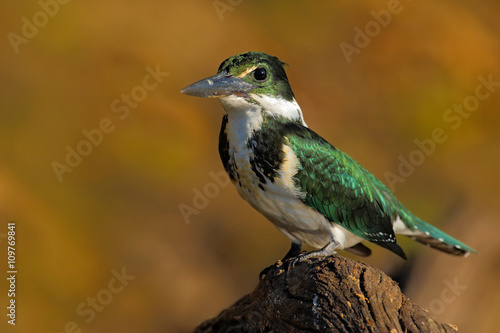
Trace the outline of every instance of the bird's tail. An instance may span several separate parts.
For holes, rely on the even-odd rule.
[[[477,253],[477,251],[472,248],[435,227],[414,216],[413,222],[417,230],[415,230],[407,236],[423,244],[447,253],[458,256],[466,256],[470,253]]]

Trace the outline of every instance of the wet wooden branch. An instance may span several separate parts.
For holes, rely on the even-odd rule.
[[[412,302],[402,293],[396,282],[378,269],[358,261],[336,255],[323,258],[314,258],[300,262],[288,271],[280,261],[271,267],[252,293],[248,294],[217,316],[202,323],[194,332],[361,332],[457,332],[456,327],[438,322],[425,310]]]

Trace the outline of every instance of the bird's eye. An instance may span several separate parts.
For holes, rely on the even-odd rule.
[[[262,67],[261,68],[257,68],[254,72],[254,77],[256,80],[261,82],[266,80],[268,78],[268,74],[266,69]]]

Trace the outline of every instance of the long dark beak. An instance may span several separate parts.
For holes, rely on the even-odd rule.
[[[198,97],[223,97],[231,95],[246,96],[249,90],[258,87],[246,82],[241,79],[230,75],[225,72],[221,72],[213,76],[201,80],[193,84],[188,86],[181,90],[181,93]]]

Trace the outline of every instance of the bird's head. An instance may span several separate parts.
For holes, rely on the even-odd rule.
[[[274,56],[259,52],[247,52],[229,58],[222,62],[216,75],[206,78],[184,88],[181,92],[188,95],[200,97],[215,97],[220,99],[226,111],[230,113],[253,109],[272,116],[278,116],[303,123],[302,113],[295,99],[284,68],[286,64]]]
[[[293,93],[288,81],[284,68],[285,63],[274,56],[259,52],[248,52],[225,59],[219,67],[217,74],[199,81],[183,89],[181,92],[185,94],[200,97],[214,97],[221,98],[231,96],[235,96],[245,98],[252,98],[253,95],[265,95],[276,98],[282,98],[291,101],[293,98]]]

